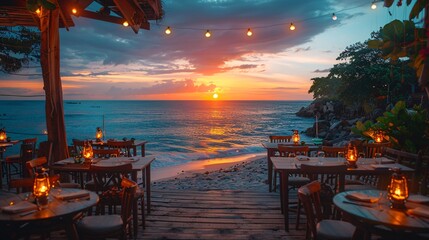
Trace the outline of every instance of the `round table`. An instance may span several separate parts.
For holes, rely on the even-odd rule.
[[[56,224],[59,223],[63,225],[67,233],[68,239],[78,239],[77,232],[74,226],[73,220],[76,215],[97,204],[99,200],[98,194],[87,190],[67,188],[59,189],[52,189],[49,196],[49,202],[47,206],[38,210],[19,213],[10,213],[0,212],[0,218],[1,234],[6,234],[10,236],[14,235],[17,228],[26,223],[33,223],[38,225],[41,223],[52,222]],[[0,207],[8,206],[12,202],[17,203],[21,201],[33,201],[30,193],[15,194],[10,192],[0,191]],[[89,198],[73,199],[65,201],[59,199],[53,196],[60,194],[67,194],[78,193],[87,192],[89,193]],[[37,229],[39,232],[44,229]],[[49,229],[45,231],[48,233]]]
[[[408,202],[406,204],[406,209],[394,209],[390,208],[390,203],[386,196],[386,191],[372,190],[362,190],[360,191],[351,191],[339,193],[334,197],[333,202],[342,212],[351,217],[350,219],[354,220],[357,225],[361,225],[365,232],[366,231],[375,225],[381,225],[395,232],[410,232],[429,233],[429,219],[409,214],[409,210],[418,207],[424,207],[429,208],[429,206],[423,204]],[[379,203],[365,203],[357,201],[353,201],[346,198],[346,195],[353,192],[357,192],[366,194],[374,197],[379,198],[380,194],[384,194]]]

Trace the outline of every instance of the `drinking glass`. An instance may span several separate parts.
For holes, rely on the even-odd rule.
[[[379,211],[382,211],[383,209],[383,205],[386,201],[386,194],[387,196],[386,192],[383,191],[379,193],[379,195],[377,203],[377,207]]]
[[[317,154],[318,161],[318,165],[323,165],[323,159],[325,156],[325,152],[323,151],[318,151]]]
[[[338,160],[338,162],[344,162],[345,157],[344,152],[338,152],[337,156]]]
[[[382,154],[380,153],[375,153],[374,158],[375,158],[377,163],[380,164],[382,164]]]
[[[294,152],[290,152],[288,156],[291,157],[296,157],[296,154]]]

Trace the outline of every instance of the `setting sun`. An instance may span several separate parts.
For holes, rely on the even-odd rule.
[[[213,99],[216,99],[220,96],[216,93],[213,94]]]

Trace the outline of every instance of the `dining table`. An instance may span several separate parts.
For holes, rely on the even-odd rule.
[[[410,195],[403,209],[399,209],[391,208],[386,190],[360,190],[358,191],[349,191],[336,194],[333,199],[334,205],[343,213],[343,217],[352,223],[357,226],[357,230],[362,239],[371,239],[371,233],[375,232],[379,235],[384,235],[385,239],[391,238],[392,236],[402,238],[406,235],[409,239],[413,239],[412,234],[425,234],[429,233],[429,197],[420,195]],[[376,230],[382,226],[381,231]],[[359,196],[358,198],[354,196]]]
[[[68,239],[79,239],[77,231],[74,224],[76,216],[81,213],[94,206],[99,202],[99,196],[94,192],[80,189],[66,188],[52,188],[49,194],[47,205],[43,206],[37,205],[32,193],[24,193],[18,194],[5,191],[0,191],[0,235],[6,239],[16,239],[20,238],[19,234],[28,231],[28,233],[49,233],[50,229],[54,226],[62,227],[66,232]]]
[[[345,158],[314,157],[300,156],[295,157],[271,157],[271,160],[275,169],[280,172],[280,198],[284,216],[285,230],[289,232],[289,213],[288,209],[289,203],[289,193],[288,189],[289,177],[290,174],[303,174],[300,168],[301,164],[316,165],[323,165],[327,166],[331,165],[346,164]],[[391,169],[399,169],[406,174],[410,174],[413,175],[414,169],[408,167],[394,162],[394,161],[383,157],[381,160],[370,158],[360,158],[356,168],[347,168],[346,175],[378,175],[382,177],[379,182],[379,187],[382,188],[387,184],[387,177],[390,177],[392,173]]]
[[[62,173],[78,173],[79,178],[79,183],[81,184],[81,188],[84,188],[85,181],[82,173],[90,173],[90,168],[91,164],[103,165],[106,166],[115,166],[123,164],[131,163],[132,165],[131,179],[136,182],[140,184],[144,184],[145,188],[146,197],[147,205],[147,212],[150,213],[151,205],[151,164],[156,158],[152,156],[139,157],[141,156],[135,156],[133,157],[122,157],[100,158],[95,158],[91,160],[80,163],[76,163],[74,158],[72,157],[56,162],[48,167],[55,172]],[[141,172],[143,176],[140,183],[138,180],[138,173]]]
[[[266,150],[267,152],[267,160],[268,176],[268,180],[267,178],[269,188],[269,192],[272,192],[273,186],[273,164],[271,160],[271,157],[275,157],[278,152],[278,145],[297,146],[297,145],[292,142],[284,142],[280,143],[276,142],[263,142],[262,145]],[[320,145],[308,144],[307,144],[309,148],[309,153],[312,152],[320,150]]]

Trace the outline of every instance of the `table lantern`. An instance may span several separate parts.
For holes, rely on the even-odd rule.
[[[380,143],[383,142],[384,138],[384,134],[383,131],[379,130],[375,132],[374,136],[374,140],[376,143]]]
[[[103,137],[103,132],[101,128],[99,127],[97,127],[96,130],[96,140],[97,142],[101,142]]]
[[[3,142],[7,140],[7,135],[5,129],[6,128],[1,128],[0,131],[0,141]]]
[[[47,205],[48,203],[48,197],[50,189],[49,175],[44,171],[43,170],[39,170],[35,175],[33,187],[33,194],[36,199],[38,205],[42,207]]]
[[[296,146],[297,145],[298,145],[300,141],[300,136],[298,130],[293,130],[292,140]]]
[[[358,153],[356,147],[351,144],[349,144],[347,148],[346,157],[348,167],[355,168],[357,168]]]
[[[90,142],[89,141],[85,141],[82,151],[82,155],[85,160],[91,160],[93,157],[93,150]]]
[[[406,208],[405,207],[405,202],[409,195],[408,191],[407,180],[405,176],[401,173],[399,168],[395,168],[397,169],[394,169],[394,173],[392,175],[390,184],[388,188],[388,193],[389,199],[391,203],[391,208],[400,209]]]

